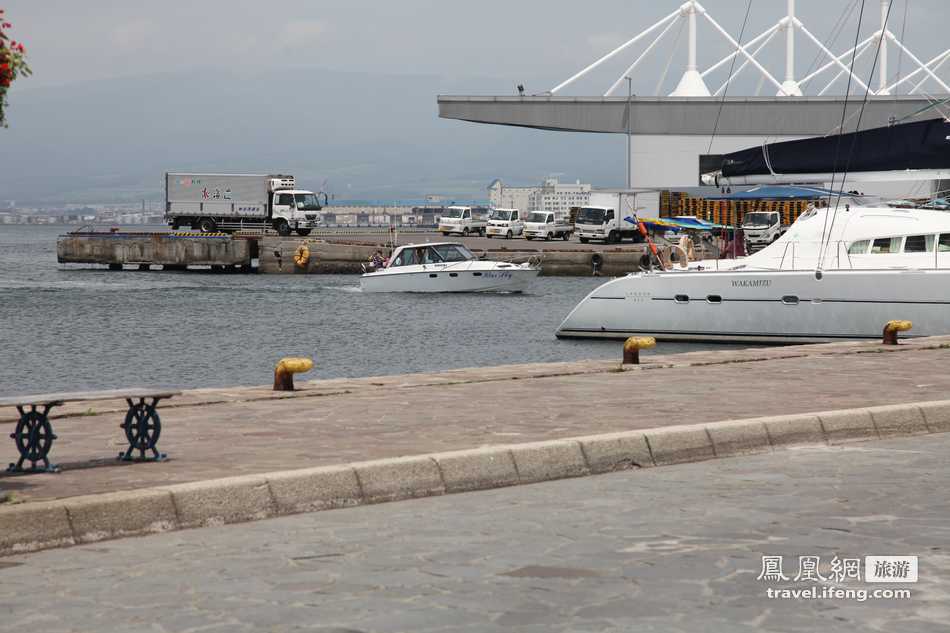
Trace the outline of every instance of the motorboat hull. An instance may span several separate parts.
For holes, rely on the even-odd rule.
[[[392,292],[441,293],[478,293],[497,292],[520,293],[525,291],[540,272],[538,268],[517,266],[499,269],[482,269],[465,266],[449,267],[434,266],[422,271],[391,272],[385,271],[367,274],[361,277],[361,288],[363,292],[371,293]]]
[[[642,273],[619,278],[594,290],[564,319],[557,332],[558,337],[585,337],[624,338],[635,335],[649,335],[661,340],[734,341],[785,343],[880,338],[886,322],[897,319],[913,321],[913,330],[907,335],[918,336],[950,334],[950,270],[942,269],[880,270],[784,271],[754,271]]]

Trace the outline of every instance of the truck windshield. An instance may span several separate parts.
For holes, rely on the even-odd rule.
[[[589,208],[581,208],[576,217],[576,222],[580,224],[589,224],[598,225],[602,224],[605,216],[605,212],[603,209]]]
[[[295,194],[296,205],[299,210],[321,210],[319,199],[314,193],[301,194]]]
[[[462,209],[447,209],[445,213],[441,216],[447,218],[452,218],[457,219],[462,217]]]
[[[528,222],[537,223],[547,223],[547,215],[543,213],[530,213],[527,219]]]
[[[504,210],[492,210],[489,216],[489,220],[508,221],[511,219],[512,212]]]
[[[753,212],[744,214],[742,226],[770,226],[778,221],[778,214],[765,212]]]

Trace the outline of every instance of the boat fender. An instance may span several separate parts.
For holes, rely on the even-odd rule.
[[[300,244],[295,251],[293,258],[296,265],[302,268],[306,267],[310,260],[310,250],[306,244]]]
[[[598,276],[603,265],[603,256],[599,253],[595,253],[591,255],[590,261],[592,269],[592,273],[594,276]]]

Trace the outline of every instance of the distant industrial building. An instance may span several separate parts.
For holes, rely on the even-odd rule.
[[[574,183],[562,183],[555,177],[548,177],[539,186],[523,186],[513,187],[505,185],[500,179],[496,179],[489,187],[489,203],[494,208],[512,208],[527,212],[543,212],[550,211],[563,214],[568,213],[572,207],[579,207],[588,204],[591,190],[591,184],[583,184],[578,180]]]

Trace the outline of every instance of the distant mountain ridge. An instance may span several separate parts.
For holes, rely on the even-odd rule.
[[[551,172],[609,187],[623,180],[623,140],[611,136],[558,133],[439,120],[437,113],[436,94],[504,92],[501,79],[447,79],[435,76],[347,73],[318,69],[277,70],[245,76],[232,71],[208,69],[187,72],[115,79],[13,92],[10,96],[9,129],[0,130],[0,200],[74,202],[111,202],[161,198],[163,172],[170,170],[249,172],[271,171],[295,174],[304,187],[319,188],[325,180],[336,198],[396,199],[420,197],[429,193],[480,199],[494,177],[513,182],[536,182]]]

